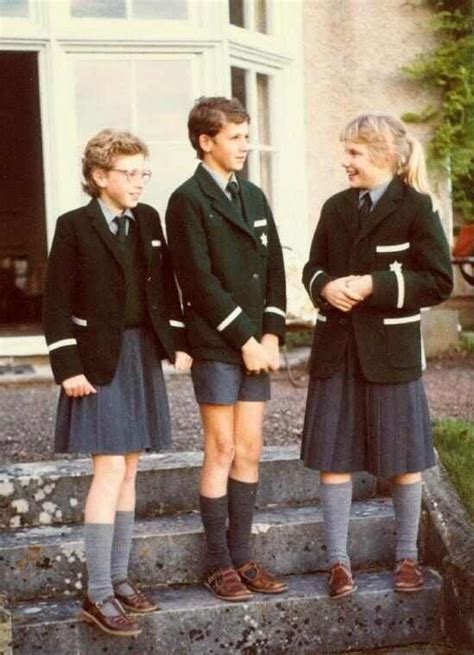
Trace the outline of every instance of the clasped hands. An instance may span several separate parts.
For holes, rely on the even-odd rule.
[[[350,275],[343,277],[337,278],[324,286],[321,292],[321,296],[330,304],[341,311],[348,312],[355,306],[371,294],[373,290],[373,281],[371,275]]]
[[[259,343],[253,336],[242,346],[242,354],[247,374],[250,375],[256,375],[270,371],[274,371],[278,370],[280,365],[279,352],[279,341],[278,336],[269,333],[264,335]]]

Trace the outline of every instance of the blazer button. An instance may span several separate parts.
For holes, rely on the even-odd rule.
[[[259,279],[259,275],[258,273],[254,273],[252,276],[252,278],[256,280]]]
[[[151,282],[152,281],[152,277],[150,276],[151,277],[147,277],[147,282]]]

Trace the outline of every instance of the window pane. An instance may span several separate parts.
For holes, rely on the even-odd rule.
[[[182,20],[187,18],[187,0],[133,0],[132,9],[132,14],[134,18],[145,19],[159,19]]]
[[[244,9],[243,0],[229,0],[229,18],[230,24],[240,27],[244,27]]]
[[[110,61],[88,60],[86,61],[77,61],[75,66],[76,100],[79,148],[83,149],[87,140],[100,130],[106,128],[131,129],[132,118],[131,109],[131,61]],[[116,80],[120,80],[120,85],[116,84]],[[104,90],[97,94],[97,89]]]
[[[6,17],[28,17],[29,11],[28,4],[28,0],[0,0],[0,15]]]
[[[273,156],[271,152],[259,152],[260,164],[260,185],[266,196],[270,204],[272,204],[272,156]]]
[[[267,33],[267,0],[254,0],[255,14],[255,30],[262,33]]]
[[[161,60],[159,61],[139,61],[135,63],[137,119],[141,134],[145,140],[168,141],[182,141],[187,142],[187,119],[188,113],[193,103],[191,71],[191,63],[187,60]]]
[[[231,90],[232,96],[238,99],[245,108],[247,104],[246,83],[246,72],[244,69],[236,67],[231,67]]]
[[[125,0],[71,0],[71,14],[73,17],[112,18],[126,18],[126,9]]]
[[[258,117],[258,140],[260,144],[267,145],[271,145],[270,123],[269,100],[269,76],[262,74],[257,74],[257,95]]]

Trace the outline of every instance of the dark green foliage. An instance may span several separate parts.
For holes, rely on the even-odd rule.
[[[419,123],[429,123],[433,130],[433,136],[428,150],[429,162],[431,167],[444,170],[450,174],[453,188],[453,201],[454,209],[460,212],[466,220],[474,220],[474,69],[473,65],[474,51],[473,19],[471,2],[466,0],[423,0],[424,4],[430,6],[435,13],[431,24],[437,38],[437,46],[431,51],[418,56],[412,63],[405,67],[404,71],[410,79],[417,80],[426,88],[433,92],[436,101],[435,105],[426,107],[418,113],[408,112],[402,117],[406,122]]]

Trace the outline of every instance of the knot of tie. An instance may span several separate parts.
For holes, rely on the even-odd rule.
[[[118,225],[117,233],[117,237],[120,243],[124,243],[127,237],[127,233],[126,229],[128,217],[125,215],[116,216],[113,220]]]
[[[234,180],[232,180],[227,184],[226,189],[231,196],[232,196],[232,200],[238,199],[239,195],[239,186],[237,182]]]

